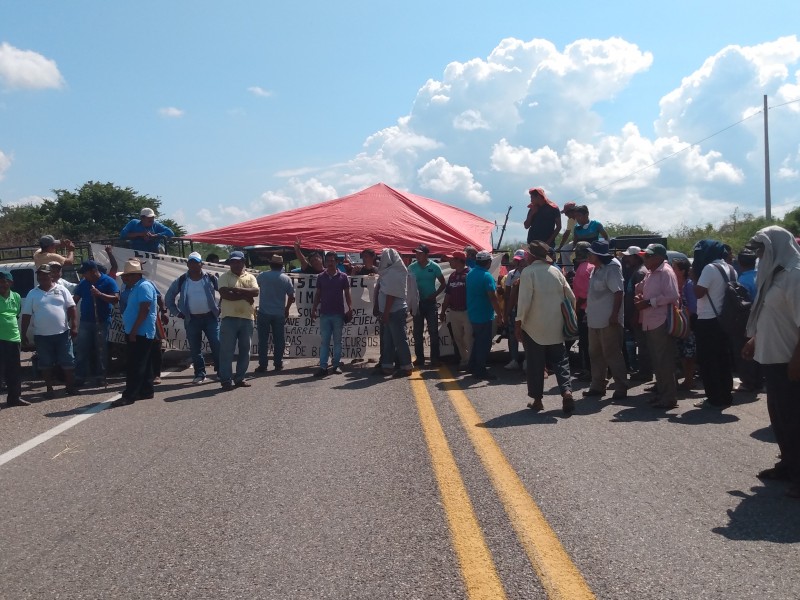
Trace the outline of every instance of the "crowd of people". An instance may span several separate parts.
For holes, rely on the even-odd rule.
[[[319,322],[320,344],[315,377],[342,374],[342,330],[353,314],[349,275],[376,276],[373,307],[380,324],[380,357],[375,373],[398,377],[440,366],[439,323],[446,323],[452,335],[457,369],[483,381],[498,378],[488,366],[494,332],[506,332],[510,360],[505,369],[525,371],[529,409],[544,411],[545,377],[554,374],[564,413],[574,412],[573,378],[589,381],[583,397],[604,398],[612,387],[611,401],[626,399],[634,383],[650,383],[648,404],[661,411],[677,408],[679,394],[694,389],[698,372],[706,398],[695,406],[717,411],[732,405],[734,392],[755,393],[766,387],[769,414],[781,451],[780,463],[759,473],[761,478],[791,480],[789,494],[800,498],[800,309],[800,247],[791,233],[775,225],[761,230],[737,253],[717,240],[700,240],[690,260],[671,257],[662,243],[613,249],[602,224],[589,218],[589,208],[569,202],[561,209],[539,188],[532,188],[525,225],[529,232],[527,246],[514,252],[501,278],[491,274],[492,252],[469,247],[455,250],[436,263],[424,242],[415,247],[413,262],[403,258],[396,248],[364,249],[360,265],[350,265],[334,252],[304,256],[297,240],[298,272],[316,274],[311,320]],[[197,385],[208,380],[201,339],[205,336],[222,390],[248,386],[251,340],[254,330],[259,339],[258,374],[269,371],[269,338],[274,371],[283,370],[286,320],[296,296],[281,255],[272,255],[268,270],[255,276],[245,268],[245,254],[234,250],[227,260],[228,270],[218,276],[204,270],[201,255],[189,254],[186,272],[171,283],[163,299],[136,259],[126,261],[121,272],[122,289],[116,283],[117,266],[111,248],[106,249],[113,264],[109,273],[92,259],[79,265],[82,281],[70,290],[60,278],[60,268],[74,257],[55,254],[52,236],[43,236],[36,268],[37,287],[21,302],[9,272],[0,271],[0,345],[9,405],[27,405],[20,395],[19,356],[31,327],[47,396],[53,396],[53,369],[60,366],[68,395],[93,378],[95,383],[105,384],[108,329],[113,305],[119,304],[127,343],[126,382],[117,406],[151,397],[160,372],[161,341],[167,310],[184,322]],[[125,228],[133,241],[149,242],[161,235],[151,222]],[[745,298],[743,317],[732,321],[725,316],[737,298]],[[411,344],[405,331],[409,313],[414,324]],[[561,214],[569,219],[566,231],[561,232]],[[445,279],[443,261],[452,268]],[[153,217],[143,208],[142,221]],[[730,295],[741,287],[745,296]],[[741,383],[734,389],[734,372]]]

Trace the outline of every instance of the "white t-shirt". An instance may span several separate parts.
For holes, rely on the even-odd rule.
[[[69,292],[63,286],[56,284],[46,291],[38,287],[30,291],[23,302],[21,314],[32,316],[31,323],[34,335],[58,335],[68,330],[67,309],[76,305]]]
[[[717,315],[714,311],[715,307],[718,314],[721,312],[724,300],[726,283],[718,267],[713,265],[720,264],[727,272],[729,281],[736,281],[736,275],[735,270],[722,259],[718,259],[704,267],[699,279],[696,284],[707,289],[708,291],[707,295],[697,300],[697,311],[698,319],[714,319]],[[713,309],[711,301],[713,301]]]
[[[204,314],[209,312],[208,298],[205,290],[203,277],[196,282],[187,276],[185,289],[187,306],[190,313],[196,315]]]
[[[787,271],[776,273],[772,284],[764,295],[764,304],[760,311],[756,327],[756,339],[754,359],[761,364],[781,364],[789,362],[800,338],[800,267]]]

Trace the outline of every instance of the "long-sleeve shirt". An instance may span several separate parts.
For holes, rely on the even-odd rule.
[[[643,281],[643,299],[651,305],[641,310],[642,328],[646,331],[653,330],[664,324],[667,318],[667,311],[670,304],[676,304],[679,299],[679,291],[676,277],[669,263],[663,262],[659,267],[649,273]]]
[[[563,319],[560,307],[565,297],[574,304],[575,298],[562,273],[556,268],[544,262],[536,261],[521,272],[516,322],[521,322],[521,328],[539,345],[551,345],[563,343]]]

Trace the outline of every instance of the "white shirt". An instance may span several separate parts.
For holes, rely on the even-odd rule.
[[[68,330],[67,309],[76,305],[69,292],[62,285],[54,284],[49,290],[45,291],[38,287],[30,291],[23,302],[21,314],[32,316],[31,323],[34,335],[58,335]]]
[[[724,278],[718,267],[713,266],[719,263],[727,272],[729,281],[736,281],[736,275],[735,270],[722,259],[718,259],[704,267],[699,279],[696,284],[707,289],[708,291],[707,295],[697,300],[697,311],[698,319],[714,319],[721,312],[724,300],[726,285]],[[714,308],[716,308],[716,313],[715,315]],[[713,308],[711,302],[713,301]]]
[[[187,306],[190,314],[197,315],[204,314],[209,312],[208,300],[204,285],[204,282],[202,278],[197,281],[192,280],[187,274],[186,281],[186,286],[185,290]]]
[[[777,273],[774,277],[772,284],[767,290],[764,296],[764,304],[759,314],[756,326],[754,359],[761,364],[779,364],[788,363],[791,358],[800,338],[800,267]]]

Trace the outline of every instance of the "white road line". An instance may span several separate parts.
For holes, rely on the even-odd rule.
[[[0,455],[0,466],[5,464],[43,443],[86,420],[110,406],[113,401],[121,397],[119,393],[116,395],[88,409],[84,412],[64,422],[20,445]]]
[[[0,455],[0,467],[34,448],[42,444],[77,425],[109,407],[113,401],[121,398],[121,394],[115,394],[115,395],[83,412],[22,444]],[[167,371],[162,373],[162,379],[170,376],[179,371]]]

